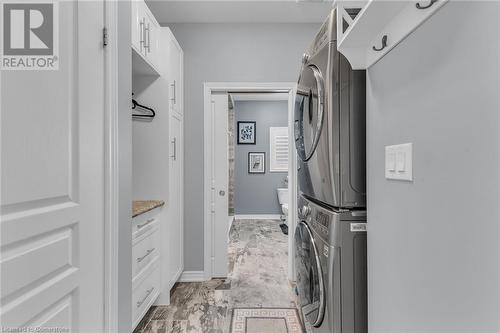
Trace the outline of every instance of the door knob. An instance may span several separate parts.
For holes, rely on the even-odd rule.
[[[220,196],[224,196],[225,195],[225,191],[224,190],[220,190],[219,193]]]

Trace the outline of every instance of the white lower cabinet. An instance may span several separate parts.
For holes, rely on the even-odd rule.
[[[159,256],[159,234],[157,226],[153,226],[153,229],[148,233],[143,234],[133,241],[132,254],[132,274],[135,278],[151,261]],[[154,222],[154,224],[158,224],[158,222]]]
[[[161,284],[161,279],[158,256],[146,268],[146,272],[140,276],[132,292],[132,304],[133,326],[134,329],[155,301],[160,292]]]
[[[132,327],[135,328],[149,309],[154,303],[158,297],[161,291],[161,257],[160,228],[160,213],[162,208],[160,207],[135,217],[132,220],[132,314]]]
[[[170,156],[169,173],[170,177],[169,186],[169,226],[169,249],[168,254],[169,266],[167,279],[170,289],[179,278],[184,268],[183,259],[183,241],[184,237],[183,222],[183,172],[182,168],[183,164],[183,124],[182,117],[178,114],[171,114],[169,127],[171,148],[172,153]]]

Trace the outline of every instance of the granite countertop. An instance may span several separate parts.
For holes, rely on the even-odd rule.
[[[133,212],[132,217],[135,217],[139,215],[147,212],[159,207],[163,206],[165,202],[161,200],[142,200],[140,201],[133,201],[132,204],[133,208]]]

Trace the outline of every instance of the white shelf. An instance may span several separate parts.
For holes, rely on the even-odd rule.
[[[135,75],[156,76],[160,76],[160,74],[155,67],[152,66],[147,60],[136,51],[134,47],[131,48],[132,52],[132,74]]]
[[[367,69],[386,54],[448,1],[446,0],[439,0],[426,9],[419,9],[415,6],[419,3],[424,7],[430,4],[430,0],[410,1],[371,0],[363,3],[350,1],[337,1],[337,31],[338,49],[348,60],[354,69]],[[356,4],[361,10],[354,19],[350,18],[347,12],[350,8],[356,8]],[[382,40],[386,36],[386,47],[379,51],[372,48],[382,48]],[[350,26],[343,32],[344,21]]]

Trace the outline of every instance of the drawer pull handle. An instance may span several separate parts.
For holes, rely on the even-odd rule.
[[[154,290],[155,288],[153,287],[148,290],[147,291],[145,296],[142,300],[137,302],[136,305],[137,308],[139,308],[148,298]]]
[[[148,250],[147,250],[146,254],[143,256],[139,258],[137,258],[137,262],[139,263],[141,262],[148,256],[153,252],[154,252],[155,248],[153,248]]]
[[[382,38],[382,44],[380,48],[376,48],[375,46],[372,46],[372,49],[375,51],[381,51],[387,47],[387,35],[384,35]]]
[[[176,140],[176,139],[175,136],[171,142],[173,145],[173,155],[170,157],[172,157],[175,162],[176,160],[177,150],[176,145],[177,147]]]
[[[137,229],[140,229],[146,226],[155,220],[154,218],[150,218],[152,219],[148,219],[145,223],[138,225],[137,224]]]
[[[150,47],[150,25],[148,22],[147,28],[144,29],[147,31],[147,46],[145,46],[145,47],[149,53],[151,52]]]
[[[171,99],[173,102],[173,104],[176,104],[176,80],[173,80],[173,84],[171,84],[172,89],[173,87],[173,91],[172,93],[173,97]]]
[[[419,9],[425,9],[429,8],[436,2],[438,1],[436,0],[431,0],[428,5],[423,6],[419,3],[416,4],[416,8]]]
[[[142,18],[141,22],[140,23],[140,45],[141,53],[144,48],[145,50],[145,18]]]

